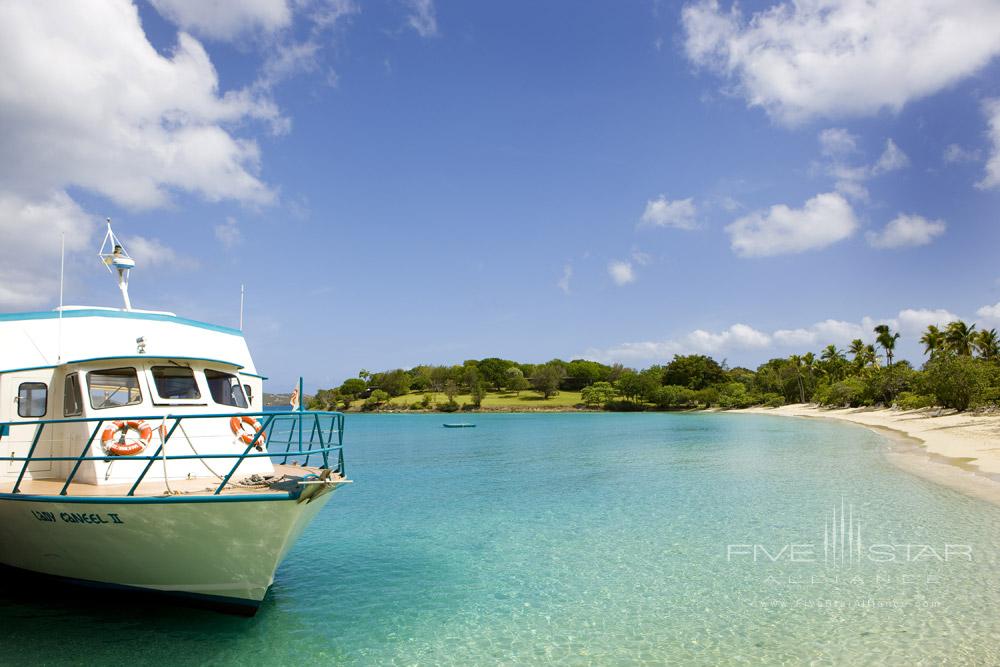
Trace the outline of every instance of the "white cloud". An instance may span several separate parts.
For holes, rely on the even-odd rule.
[[[918,337],[931,325],[942,327],[950,322],[960,319],[957,315],[944,309],[903,309],[898,315],[895,326],[903,336],[912,337]]]
[[[221,2],[209,0],[150,0],[152,4],[162,16],[185,30],[207,37],[224,40],[230,40],[244,33],[257,30],[271,32],[290,26],[292,15],[288,0],[241,0],[237,2]]]
[[[831,128],[821,131],[818,137],[822,154],[829,159],[823,167],[826,173],[835,179],[835,190],[840,193],[854,200],[867,201],[869,196],[868,190],[865,184],[871,178],[904,168],[909,165],[909,158],[891,138],[887,139],[884,150],[876,162],[870,165],[851,165],[846,163],[845,158],[857,151],[857,137],[840,128]]]
[[[225,222],[215,226],[213,230],[216,238],[225,248],[231,249],[242,243],[242,234],[236,219],[230,216],[226,218]]]
[[[611,261],[608,265],[608,273],[616,285],[622,286],[634,282],[636,279],[632,264],[627,261]]]
[[[871,247],[887,249],[925,245],[930,243],[934,238],[943,234],[946,229],[946,223],[941,220],[930,220],[918,215],[909,215],[900,213],[879,232],[867,232],[866,237]]]
[[[730,78],[750,105],[763,107],[773,118],[791,125],[818,116],[848,116],[871,115],[885,109],[898,112],[906,103],[932,94],[976,72],[1000,52],[997,26],[1000,22],[1000,4],[992,0],[805,0],[782,2],[745,19],[736,3],[726,12],[717,0],[700,0],[683,8],[682,19],[686,34],[685,49],[690,60]]]
[[[904,309],[894,318],[875,319],[867,316],[856,322],[828,319],[803,327],[766,332],[745,324],[736,324],[717,332],[698,329],[680,337],[657,341],[628,342],[606,349],[589,349],[585,357],[603,361],[639,362],[664,361],[676,354],[700,353],[718,355],[737,353],[749,353],[783,355],[793,352],[816,351],[830,343],[842,348],[857,338],[870,342],[874,340],[873,328],[878,324],[885,323],[908,339],[914,340],[931,324],[942,325],[959,318],[951,312],[941,309]],[[990,308],[996,318],[1000,320],[1000,305],[980,309],[980,315]]]
[[[979,317],[990,320],[1000,320],[1000,302],[996,303],[997,304],[983,306],[976,311]]]
[[[67,254],[85,249],[90,242],[95,228],[95,220],[89,216],[64,192],[57,192],[31,200],[0,191],[0,254],[0,306],[7,308],[24,308],[45,305],[58,290],[59,262],[62,234],[65,234]]]
[[[89,238],[87,215],[66,193],[73,187],[103,196],[122,206],[139,209],[166,205],[181,190],[211,201],[232,200],[252,205],[268,204],[275,194],[257,175],[261,153],[253,140],[236,136],[232,129],[255,119],[279,128],[284,122],[270,98],[250,90],[220,91],[216,70],[199,41],[182,32],[168,55],[161,55],[145,37],[136,7],[125,0],[110,0],[98,3],[0,3],[0,156],[0,199],[12,213],[8,222],[18,225],[16,240],[3,245],[18,249],[32,235],[48,236],[57,224],[71,224],[77,239]],[[53,295],[53,283],[43,279],[32,285],[17,278],[36,264],[32,255],[14,251],[4,260],[2,298],[7,303],[43,303]],[[37,211],[45,211],[65,222],[48,222]]]
[[[697,228],[696,215],[696,208],[692,198],[672,201],[667,200],[663,194],[656,199],[648,201],[640,222],[640,226],[660,227],[672,227],[684,230],[692,230]]]
[[[736,220],[725,228],[730,237],[732,250],[743,257],[761,257],[793,253],[822,248],[847,238],[853,234],[858,225],[852,207],[842,195],[835,193],[823,193],[809,199],[801,209],[793,209],[783,204],[771,206],[769,210],[755,212]]]
[[[642,250],[634,249],[631,256],[633,261],[640,266],[646,266],[652,262],[652,257],[647,253],[640,251]]]
[[[572,265],[567,263],[563,268],[563,274],[557,282],[557,287],[566,294],[570,294],[570,283],[573,273]]]
[[[433,0],[407,0],[407,4],[410,8],[410,12],[407,18],[408,25],[413,29],[422,37],[433,37],[439,35],[436,17],[436,13]]]
[[[886,142],[886,147],[877,162],[872,166],[872,175],[878,175],[901,169],[909,165],[909,157],[889,138]]]
[[[980,189],[995,188],[1000,187],[1000,97],[985,101],[984,106],[984,112],[988,115],[989,135],[992,145],[992,151],[985,167],[985,176],[976,184]]]
[[[189,267],[197,264],[192,259],[182,257],[172,248],[157,238],[148,238],[137,235],[130,235],[125,243],[126,251],[136,260],[137,268],[162,266],[175,267]]]
[[[853,153],[857,151],[857,136],[842,128],[829,128],[821,131],[818,136],[821,148],[821,152],[828,157],[841,157]]]
[[[159,55],[143,34],[136,8],[124,0],[99,3],[8,3],[0,7],[0,70],[5,85],[0,86],[0,155],[0,184],[19,193],[54,191],[73,185],[102,194],[122,205],[139,208],[166,204],[174,188],[196,193],[210,200],[232,199],[254,203],[270,203],[274,193],[256,177],[260,154],[255,141],[233,137],[224,126],[250,118],[273,120],[279,115],[272,103],[237,90],[220,95],[217,74],[200,42],[182,32],[170,58]]]
[[[264,49],[265,59],[253,87],[257,91],[266,92],[285,80],[300,73],[325,70],[324,82],[331,87],[337,87],[339,77],[336,71],[325,65],[322,57],[324,49],[331,41],[328,34],[345,18],[360,11],[358,6],[351,0],[303,0],[297,7],[305,16],[305,22],[309,26],[306,36],[296,41],[293,30],[283,31],[266,43]]]
[[[650,341],[626,343],[606,350],[590,349],[584,356],[588,358],[610,361],[630,361],[663,360],[668,359],[675,354],[702,353],[715,353],[741,349],[758,349],[766,347],[770,342],[770,336],[744,324],[735,324],[720,332],[711,332],[700,329],[693,331],[680,339],[659,341]]]
[[[980,160],[982,156],[982,151],[978,149],[968,149],[954,143],[947,145],[942,156],[944,162],[950,164],[966,162],[972,162]]]
[[[695,350],[706,352],[716,352],[721,350],[755,348],[767,347],[771,342],[770,336],[747,325],[738,323],[721,332],[715,333],[702,330],[695,330],[686,337],[685,342]]]
[[[865,183],[872,173],[868,166],[852,167],[841,164],[835,163],[827,167],[828,173],[835,178],[835,190],[849,198],[860,201],[868,201],[869,193]]]

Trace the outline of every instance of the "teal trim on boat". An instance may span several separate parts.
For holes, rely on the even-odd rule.
[[[473,428],[477,426],[474,424],[466,423],[446,423],[442,425],[446,428]]]
[[[243,332],[237,329],[198,321],[167,314],[93,309],[81,309],[62,311],[62,319],[68,319],[86,317],[100,317],[122,319],[135,319],[170,322],[243,337]],[[60,315],[58,311],[45,311],[41,312],[9,313],[0,313],[0,322],[7,321],[38,320],[43,319],[58,319]]]
[[[235,502],[251,502],[297,500],[298,495],[289,492],[284,494],[279,493],[257,494],[186,496],[182,495],[150,497],[138,496],[92,496],[32,495],[20,493],[15,494],[7,493],[0,494],[0,500],[33,502],[96,504],[100,505],[109,504],[169,504]]]
[[[238,369],[243,369],[242,365],[237,363],[228,361],[208,358],[204,358],[158,354],[148,354],[146,355],[134,355],[102,357],[73,360],[66,363],[71,364],[79,364],[97,362],[127,360],[142,359],[146,360],[153,359],[163,359],[194,362],[204,362],[230,366],[234,367]]]
[[[216,359],[156,354],[157,355],[137,355],[106,357],[73,360],[62,364],[79,364],[103,361],[108,361],[142,359],[164,359],[194,362],[204,362],[230,366],[239,370],[237,374],[267,380],[268,377],[254,373],[243,371],[243,365],[234,362]],[[55,365],[40,366],[0,370],[0,374],[46,370],[59,368]]]

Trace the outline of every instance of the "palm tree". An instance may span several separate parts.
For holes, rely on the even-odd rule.
[[[821,370],[834,381],[842,380],[847,362],[844,353],[831,343],[822,350],[820,357],[821,360],[818,365]]]
[[[971,356],[974,338],[976,325],[968,325],[963,321],[959,320],[949,323],[946,328],[945,335],[948,349],[953,353],[964,356]]]
[[[853,357],[854,364],[859,368],[863,367],[865,364],[864,356],[865,348],[864,342],[859,338],[852,341],[849,346],[848,351]]]
[[[900,337],[899,333],[892,333],[889,326],[885,324],[880,324],[875,327],[873,332],[877,334],[876,342],[884,349],[886,356],[888,366],[891,368],[893,361],[894,349],[896,342]]]
[[[1000,335],[999,337],[995,328],[988,330],[980,330],[974,337],[973,343],[980,357],[985,360],[992,361],[1000,359]]]
[[[830,344],[824,348],[821,354],[821,359],[826,362],[832,362],[844,359],[843,352],[837,349],[836,345]]]
[[[893,385],[893,358],[895,345],[900,336],[898,332],[892,333],[890,327],[885,324],[880,324],[875,327],[873,332],[877,334],[876,342],[882,347],[885,352],[889,377],[889,398],[891,403],[894,396]]]
[[[945,349],[947,344],[945,333],[940,330],[936,325],[929,325],[920,340],[925,347],[925,353],[931,357]]]
[[[869,364],[876,368],[879,366],[879,358],[876,352],[875,345],[869,344],[864,347],[864,353],[865,365]]]

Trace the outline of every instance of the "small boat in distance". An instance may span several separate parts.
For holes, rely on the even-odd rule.
[[[467,423],[445,423],[442,425],[446,428],[475,428],[476,426],[475,424]]]
[[[342,413],[306,411],[300,404],[285,412],[263,411],[263,377],[256,368],[241,330],[185,319],[171,313],[133,309],[128,293],[128,278],[135,265],[109,223],[100,258],[117,280],[125,308],[62,306],[52,312],[0,313],[0,565],[46,575],[59,581],[174,596],[252,616],[267,593],[276,570],[299,536],[346,479],[342,447],[344,422]]]

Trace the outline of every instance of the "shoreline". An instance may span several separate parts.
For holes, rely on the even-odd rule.
[[[866,428],[883,436],[888,444],[882,452],[889,463],[908,473],[1000,506],[1000,415],[976,415],[932,408],[912,411],[878,408],[823,408],[810,404],[793,404],[775,408],[761,407],[727,410],[678,410],[665,412],[695,414],[706,412],[725,414],[754,414],[811,419],[826,419],[849,423]],[[367,412],[353,411],[349,414],[436,414],[442,417],[481,414],[538,414],[575,413],[630,414],[562,406],[550,407],[501,407],[445,412],[433,410],[384,410]],[[650,412],[637,410],[636,414],[646,414]]]
[[[867,428],[884,437],[889,444],[883,452],[890,463],[905,471],[935,483],[1000,506],[1000,415],[974,415],[929,409],[909,411],[866,408],[822,408],[806,404],[794,404],[775,408],[756,407],[724,412],[740,414],[755,414],[812,419],[827,419],[850,423]]]

